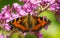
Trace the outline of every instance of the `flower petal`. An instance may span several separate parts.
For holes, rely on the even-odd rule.
[[[23,33],[24,36],[28,35],[26,34],[28,33]]]
[[[22,16],[25,16],[29,14],[23,10],[22,10],[18,13]]]
[[[19,12],[22,8],[21,5],[17,4],[19,3],[15,3],[12,5],[12,9],[15,10],[17,11],[15,12]]]
[[[43,28],[45,28],[46,31],[48,29],[48,25],[47,25]]]
[[[9,31],[11,27],[7,24],[3,24],[3,27],[7,30]]]

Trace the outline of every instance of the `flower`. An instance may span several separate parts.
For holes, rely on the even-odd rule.
[[[2,17],[2,13],[0,13],[0,20]]]
[[[9,24],[3,24],[3,26],[2,24],[3,28],[9,31],[11,27],[10,28]]]
[[[41,32],[39,32],[38,37],[38,38],[42,38],[42,36],[43,36]]]
[[[0,22],[2,22],[2,13],[0,13]]]
[[[23,10],[27,12],[31,12],[33,9],[32,10],[32,5],[28,2],[23,5]]]
[[[19,14],[16,14],[12,13],[12,18],[14,19],[20,17]]]
[[[20,0],[18,1],[26,2],[29,0]]]
[[[29,14],[23,10],[22,10],[18,13],[22,16],[25,16]]]
[[[37,4],[36,5],[40,4],[41,0],[20,0],[18,1],[29,2],[33,4]]]
[[[30,0],[31,3],[37,5],[41,5],[39,4],[43,1],[39,0]]]
[[[9,4],[8,6],[4,6],[1,11],[0,15],[1,21],[1,23],[2,21],[1,26],[3,26],[3,28],[7,29],[5,30],[10,30],[10,26],[7,24],[11,19],[11,12]]]
[[[52,4],[55,3],[55,0],[43,0],[44,2]]]
[[[22,8],[21,5],[20,5],[17,3],[13,3],[12,7],[12,11],[15,10],[16,10],[17,14]]]
[[[6,35],[6,38],[10,38],[10,36],[8,35]]]
[[[35,34],[37,37],[38,38],[43,38],[42,35],[42,33],[40,32],[35,32]]]
[[[28,33],[23,33],[24,36],[28,35],[26,34]]]
[[[11,12],[9,4],[8,6],[4,6],[1,11],[1,15],[0,13],[1,17],[2,15],[1,20],[5,20],[3,21],[6,22],[6,19],[11,17]]]
[[[10,38],[10,36],[6,34],[0,33],[0,38]]]
[[[4,38],[4,35],[2,34],[0,34],[0,38]]]

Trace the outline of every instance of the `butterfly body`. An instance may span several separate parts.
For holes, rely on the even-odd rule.
[[[47,21],[47,20],[42,17],[36,16],[35,16],[28,14],[27,16],[23,16],[19,18],[17,18],[9,22],[9,23],[13,28],[13,26],[17,28],[19,30],[23,32],[29,32],[30,31],[35,32],[40,30],[41,28],[50,23],[50,20]]]

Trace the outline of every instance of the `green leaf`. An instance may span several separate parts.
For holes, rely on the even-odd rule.
[[[27,38],[38,38],[33,34],[28,34],[24,37]]]
[[[24,35],[22,33],[16,32],[12,34],[11,37],[12,38],[24,38]]]

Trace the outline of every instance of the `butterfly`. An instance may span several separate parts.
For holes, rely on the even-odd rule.
[[[41,28],[45,27],[45,26],[50,24],[52,22],[48,19],[49,20],[45,20],[47,19],[39,16],[35,16],[28,14],[28,15],[20,17],[21,18],[17,18],[11,21],[9,21],[9,25],[11,25],[11,27],[14,27],[23,32],[30,32],[28,31],[35,32],[39,32],[37,31],[41,30]]]

